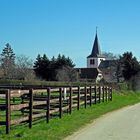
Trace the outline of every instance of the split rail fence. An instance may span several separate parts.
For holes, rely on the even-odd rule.
[[[90,105],[113,100],[112,99],[112,88],[107,86],[88,86],[82,87],[78,86],[79,87],[50,87],[34,88],[36,87],[25,88],[17,89],[19,88],[14,89],[10,88],[11,89],[0,89],[0,126],[2,125],[6,126],[6,134],[10,133],[10,129],[11,125],[16,125],[25,122],[29,124],[29,128],[33,127],[32,126],[33,121],[41,118],[45,118],[48,124],[50,119],[57,116],[62,119],[63,113],[67,113],[71,114],[73,109],[73,108],[77,108],[77,110],[79,110],[81,105],[85,107],[86,109],[87,105]]]

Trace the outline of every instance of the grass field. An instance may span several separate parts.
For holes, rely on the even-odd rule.
[[[106,113],[120,108],[124,106],[135,104],[135,103],[140,102],[140,92],[135,93],[131,91],[127,92],[123,91],[125,92],[119,93],[121,92],[117,93],[115,92],[113,95],[113,101],[111,102],[105,102],[100,104],[94,105],[91,106],[93,107],[88,106],[87,109],[85,109],[81,107],[79,111],[75,110],[73,111],[71,115],[67,115],[67,114],[62,117],[62,119],[56,118],[52,119],[48,125],[45,120],[42,120],[41,122],[34,124],[32,129],[29,129],[28,126],[24,125],[16,126],[12,126],[11,131],[12,132],[8,135],[5,134],[4,128],[1,127],[0,130],[0,140],[46,140],[60,140],[76,131],[80,128],[89,123],[93,121],[97,118]]]

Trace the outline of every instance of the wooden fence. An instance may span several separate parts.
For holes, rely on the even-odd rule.
[[[21,123],[26,122],[29,124],[29,128],[33,127],[32,126],[32,122],[35,120],[42,118],[46,118],[46,122],[49,123],[50,118],[54,116],[60,116],[58,117],[62,119],[63,113],[72,113],[73,108],[77,108],[77,110],[79,110],[81,105],[83,105],[86,109],[87,105],[98,104],[96,103],[111,101],[112,99],[112,89],[111,87],[103,86],[87,86],[83,87],[77,86],[79,87],[50,87],[34,88],[34,87],[18,89],[18,88],[14,89],[10,88],[11,89],[0,89],[0,125],[5,125],[6,127],[6,133],[7,135],[10,131],[10,126],[12,125],[16,125]]]

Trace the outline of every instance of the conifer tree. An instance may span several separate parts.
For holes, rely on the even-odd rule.
[[[13,51],[13,49],[12,49],[10,44],[8,42],[5,46],[5,47],[2,52],[1,57],[1,66],[3,71],[4,77],[5,78],[10,79],[14,77],[14,73],[15,63],[15,53]]]
[[[135,56],[134,58],[132,52],[127,52],[125,53],[121,56],[120,57],[120,61],[119,59],[122,69],[122,74],[125,80],[127,81],[131,79],[131,77],[135,76],[139,71],[140,73],[140,65]]]

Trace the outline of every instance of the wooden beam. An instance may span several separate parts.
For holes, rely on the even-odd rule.
[[[81,109],[80,108],[80,86],[78,86],[78,90],[77,101],[77,110]]]
[[[62,118],[62,105],[63,107],[62,98],[62,88],[59,88],[59,117]]]
[[[95,105],[97,102],[97,87],[95,85],[94,90],[94,91],[95,97],[94,95],[95,101]]]
[[[92,104],[92,86],[90,86],[90,107]]]
[[[10,132],[10,113],[11,115],[10,106],[10,90],[9,89],[5,91],[6,95],[6,134],[9,134]]]
[[[33,89],[30,89],[29,92],[29,98],[30,96],[29,101],[29,128],[32,128],[32,121],[33,107]]]
[[[69,112],[71,115],[72,111],[72,87],[70,87],[70,91],[69,100]]]
[[[50,88],[48,88],[47,91],[47,111],[46,114],[47,112],[46,116],[47,114],[46,118],[47,116],[46,120],[47,118],[47,123],[49,123],[50,115],[50,91],[51,93]]]
[[[87,106],[87,87],[85,85],[85,98],[84,96],[85,104],[85,109]]]

